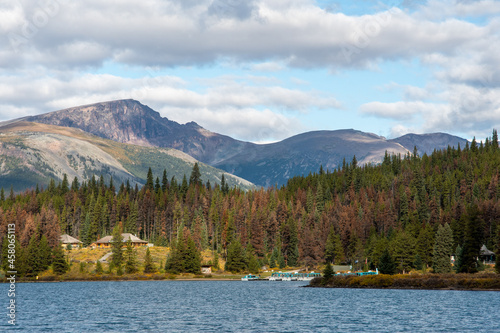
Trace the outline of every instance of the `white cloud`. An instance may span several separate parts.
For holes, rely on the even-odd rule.
[[[85,1],[71,2],[59,0],[50,0],[60,4],[52,16],[47,14],[47,23],[34,28],[38,31],[26,40],[27,48],[20,54],[27,63],[36,62],[43,64],[57,56],[59,63],[48,63],[47,66],[79,66],[98,65],[105,61],[115,61],[127,64],[175,66],[189,64],[200,65],[213,63],[227,56],[241,62],[258,61],[261,68],[267,67],[276,70],[279,62],[300,67],[351,67],[366,66],[380,58],[402,57],[407,58],[434,52],[451,53],[467,46],[471,40],[487,37],[487,29],[464,21],[450,20],[439,22],[418,19],[398,9],[391,9],[371,15],[357,16],[347,16],[341,13],[329,13],[317,7],[310,1],[243,2],[234,0],[217,0],[208,5],[181,5],[176,1],[149,0],[144,2],[120,1],[120,6],[110,2]],[[24,7],[25,24],[33,24],[33,14],[43,10],[43,6],[33,10],[25,2]],[[26,37],[18,23],[6,24],[3,31]]]
[[[416,115],[423,112],[427,112],[431,111],[430,108],[434,111],[434,104],[429,104],[422,102],[398,102],[390,103],[374,102],[370,102],[365,104],[360,107],[360,111],[365,114],[373,116],[391,119],[402,120],[410,120]]]
[[[231,78],[227,77],[220,79],[221,85],[209,86],[201,93],[189,89],[189,83],[177,77],[168,76],[146,77],[132,79],[106,74],[87,74],[61,78],[48,76],[34,72],[27,72],[21,77],[0,77],[0,110],[1,121],[18,117],[52,111],[69,107],[110,100],[132,98],[140,101],[161,112],[164,117],[183,123],[195,121],[207,129],[236,137],[244,140],[261,141],[283,139],[296,133],[303,128],[293,114],[311,109],[328,109],[340,107],[340,103],[332,97],[324,96],[320,92],[286,89],[279,86],[253,85],[251,77],[246,81],[236,77]],[[206,79],[207,84],[214,83]]]
[[[116,1],[21,0],[0,3],[0,97],[1,117],[18,116],[82,104],[122,98],[134,98],[185,121],[196,120],[209,129],[222,130],[218,122],[248,138],[275,128],[279,138],[301,127],[293,116],[314,109],[339,109],[343,105],[329,93],[312,89],[301,83],[310,81],[295,77],[291,79],[300,88],[292,89],[268,73],[282,74],[291,67],[304,69],[325,68],[335,75],[352,70],[372,70],[385,61],[415,61],[433,71],[431,82],[426,82],[417,87],[399,78],[393,87],[401,90],[401,100],[390,103],[375,101],[362,104],[360,114],[392,120],[393,133],[409,130],[481,132],[499,125],[500,95],[500,2],[489,0],[477,1],[437,0],[421,1],[410,10],[387,8],[370,15],[350,16],[339,12],[333,13],[319,8],[313,0],[240,1],[236,0],[122,0]],[[260,76],[249,77],[221,76],[187,82],[178,77],[153,75],[134,79],[102,74],[85,74],[86,70],[103,68],[104,64],[145,67],[156,66],[161,69],[184,66],[218,66],[222,63],[257,71]],[[259,134],[257,140],[268,140]]]

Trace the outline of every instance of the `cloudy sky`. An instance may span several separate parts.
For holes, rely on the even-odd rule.
[[[79,0],[3,0],[0,4],[0,121],[74,106],[118,99],[133,98],[160,112],[163,116],[181,123],[193,121],[210,130],[252,142],[268,142],[282,139],[308,130],[331,130],[349,128],[370,132],[390,138],[408,133],[446,132],[464,137],[483,139],[491,134],[492,128],[500,128],[500,1],[450,0],[337,1],[319,0]]]

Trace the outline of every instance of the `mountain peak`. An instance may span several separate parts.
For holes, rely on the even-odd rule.
[[[232,146],[235,141],[238,146],[239,141],[206,130],[193,121],[183,125],[160,115],[160,113],[134,99],[122,99],[79,106],[30,117],[23,119],[27,121],[63,126],[79,128],[94,135],[120,142],[146,146],[168,147],[180,150],[204,162],[210,162],[211,158],[218,159],[227,154],[232,148],[223,149],[227,146]]]

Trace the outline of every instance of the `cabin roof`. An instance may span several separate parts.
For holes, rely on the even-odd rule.
[[[121,236],[122,236],[122,240],[123,242],[127,242],[129,239],[131,242],[132,243],[138,243],[147,244],[147,241],[142,240],[136,236],[132,234],[128,233],[122,233]],[[112,236],[106,236],[100,239],[95,242],[97,244],[106,244],[112,242],[113,238]]]
[[[484,243],[480,250],[480,255],[485,256],[489,256],[494,255],[496,254],[492,251],[488,250],[486,246],[485,247]]]
[[[75,238],[67,234],[62,234],[64,235],[60,235],[60,239],[61,243],[66,244],[78,244],[82,243],[82,242]]]

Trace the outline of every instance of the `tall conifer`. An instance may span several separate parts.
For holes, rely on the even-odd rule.
[[[434,273],[450,273],[452,268],[451,265],[451,255],[453,251],[453,233],[449,225],[447,223],[443,226],[439,225],[437,233],[436,232],[435,243],[433,253],[433,269]]]

